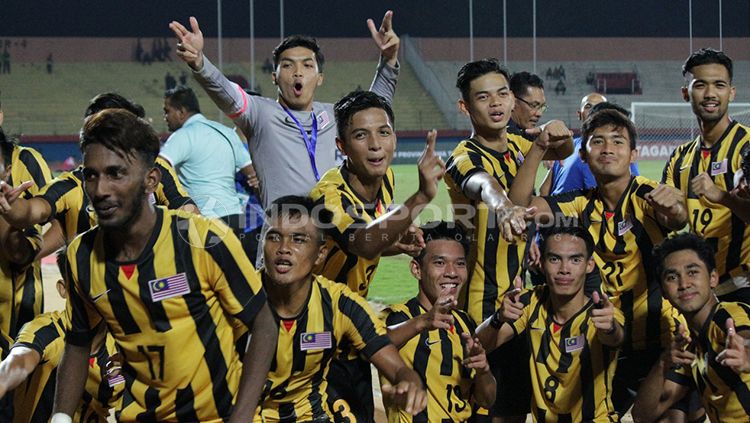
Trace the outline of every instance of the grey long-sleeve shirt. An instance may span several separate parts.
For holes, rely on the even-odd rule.
[[[261,202],[264,208],[283,195],[308,195],[317,182],[306,146],[298,127],[275,99],[248,95],[237,85],[228,80],[205,56],[202,70],[192,72],[195,78],[215,103],[245,134],[254,166],[261,183]],[[317,120],[318,131],[315,155],[315,160],[319,176],[336,165],[336,149],[335,140],[337,131],[332,103],[313,102],[313,112]],[[370,90],[392,102],[400,67],[391,67],[381,60]],[[310,112],[290,111],[310,135],[312,131],[312,116]]]

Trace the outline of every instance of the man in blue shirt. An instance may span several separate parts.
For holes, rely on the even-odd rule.
[[[578,136],[574,141],[574,152],[563,161],[554,161],[552,166],[540,188],[540,195],[554,195],[570,191],[590,188],[596,186],[596,182],[587,164],[582,161],[579,154],[582,141]],[[594,111],[605,109],[614,109],[630,117],[630,113],[624,108],[608,102],[603,95],[596,93],[590,93],[582,98],[580,108],[577,112],[578,119],[582,122]],[[639,175],[637,164],[633,163],[631,167],[631,175]]]
[[[159,153],[175,167],[180,181],[196,203],[202,214],[211,217],[220,217],[236,232],[241,232],[244,221],[243,205],[235,187],[235,171],[251,172],[251,161],[249,153],[233,130],[216,122],[207,119],[201,114],[197,98],[191,88],[180,86],[165,92],[164,107],[164,118],[172,134]]]

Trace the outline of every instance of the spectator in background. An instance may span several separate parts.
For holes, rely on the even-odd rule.
[[[555,91],[556,95],[565,95],[566,91],[566,86],[562,79],[559,79],[555,87]]]
[[[177,85],[177,83],[173,75],[168,71],[167,72],[165,76],[165,90],[168,91],[174,89]]]
[[[46,60],[46,65],[47,73],[52,75],[54,62],[53,60],[53,56],[51,52],[50,52]]]
[[[511,91],[512,91],[516,101],[511,113],[511,120],[508,125],[508,132],[512,134],[524,134],[525,130],[537,126],[547,108],[543,82],[539,76],[524,71],[513,74],[509,82]]]
[[[181,71],[179,78],[179,85],[184,86],[188,85],[187,84],[187,75],[185,71]]]
[[[5,73],[10,74],[11,72],[11,57],[9,52],[8,51],[7,47],[5,47],[2,56],[2,73],[5,74]]]
[[[237,234],[241,233],[244,220],[243,208],[235,186],[235,172],[238,170],[249,173],[251,168],[250,156],[237,135],[229,128],[206,118],[201,114],[197,97],[191,88],[180,86],[165,92],[164,107],[164,118],[171,133],[159,154],[176,168],[179,180],[196,203],[202,214],[212,217],[221,217]]]
[[[144,54],[144,50],[142,44],[141,39],[139,38],[136,45],[135,52],[135,60],[142,64],[144,63],[143,54]]]

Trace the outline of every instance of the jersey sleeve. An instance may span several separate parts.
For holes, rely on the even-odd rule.
[[[51,207],[50,220],[59,214],[63,214],[68,211],[78,212],[77,208],[82,204],[81,198],[84,194],[78,185],[71,179],[67,177],[61,177],[53,180],[41,190],[39,197],[45,200]]]
[[[67,253],[66,279],[68,287],[68,299],[66,303],[66,312],[71,318],[71,326],[66,335],[66,343],[78,346],[89,346],[95,335],[97,327],[102,322],[102,317],[95,308],[91,299],[88,289],[82,288],[90,286],[90,281],[79,279],[79,275],[84,275],[88,274],[88,269],[78,269],[79,263],[77,245],[74,241]],[[84,265],[88,265],[90,257],[86,257],[79,262]],[[80,242],[81,238],[79,238],[75,241]]]
[[[518,137],[513,137],[513,141],[517,146],[520,153],[525,157],[531,149],[534,141],[529,139],[522,135],[516,136]]]
[[[336,311],[335,327],[339,327],[341,331],[351,342],[354,347],[368,358],[390,343],[384,323],[377,316],[365,299],[351,291],[345,285],[337,285],[338,293],[334,307]]]
[[[174,168],[167,160],[160,157],[156,161],[155,165],[161,171],[161,180],[156,189],[155,193],[156,203],[167,207],[171,209],[177,209],[187,204],[195,204],[177,178]]]
[[[332,224],[328,226],[327,232],[342,248],[346,249],[354,231],[367,224],[359,213],[348,195],[341,191],[330,186],[319,189],[314,189],[311,195],[316,202],[323,205],[326,209],[332,213]]]
[[[388,307],[381,312],[381,318],[385,323],[387,327],[395,326],[410,320],[409,315],[403,311],[398,310]]]
[[[388,103],[392,104],[393,99],[395,92],[400,68],[398,64],[394,67],[389,65],[386,61],[381,60],[378,65],[374,79],[369,90],[385,98]]]
[[[668,369],[665,375],[666,379],[683,386],[693,386],[693,380],[689,370],[684,366],[675,366],[669,369]]]
[[[40,191],[52,178],[50,170],[44,158],[35,150],[28,148],[22,148],[19,154],[19,160],[23,163],[28,175],[34,183],[27,192],[31,195],[37,195]],[[16,181],[20,183],[25,181]]]
[[[578,217],[583,211],[587,202],[586,191],[579,190],[569,192],[551,196],[543,197],[547,202],[553,214],[560,214],[566,216],[573,216]]]
[[[449,158],[446,164],[446,173],[452,178],[456,185],[463,191],[465,183],[476,173],[482,172],[486,172],[481,154],[463,148],[462,151],[455,151]]]
[[[661,183],[666,184],[672,186],[676,186],[674,178],[678,176],[674,172],[675,165],[677,158],[682,150],[680,147],[679,147],[674,150],[665,164],[662,173]]]
[[[240,86],[232,82],[224,76],[220,70],[204,56],[204,65],[202,69],[198,71],[192,71],[196,80],[202,87],[217,106],[224,113],[236,124],[245,135],[249,143],[253,141],[252,129],[257,121],[259,113],[258,112],[259,103],[256,97],[248,95]],[[275,107],[279,107],[277,103]]]
[[[57,353],[61,354],[64,347],[64,333],[60,332],[54,322],[53,318],[43,313],[22,327],[17,336],[13,347],[21,346],[29,348],[38,352],[43,360]]]
[[[261,308],[266,304],[266,295],[259,276],[242,248],[240,242],[229,227],[217,219],[207,220],[210,224],[203,243],[203,249],[196,251],[203,256],[205,261],[207,276],[225,312],[241,321],[250,328]]]

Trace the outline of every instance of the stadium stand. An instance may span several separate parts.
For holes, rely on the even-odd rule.
[[[178,77],[186,68],[178,62],[164,62],[147,65],[125,62],[105,62],[101,63],[58,63],[53,74],[47,74],[43,64],[18,63],[19,71],[1,77],[3,108],[6,114],[6,126],[9,133],[28,135],[69,135],[77,133],[81,125],[81,115],[89,99],[101,92],[109,90],[118,92],[141,103],[158,131],[167,132],[162,117],[164,75],[168,72]],[[394,108],[397,118],[397,129],[402,130],[444,129],[448,126],[443,116],[434,112],[437,108],[434,101],[420,84],[410,66],[403,62]],[[350,91],[359,87],[366,89],[369,85],[377,63],[373,62],[334,62],[326,64],[325,72],[326,78],[317,98],[325,102],[334,102]],[[269,75],[261,72],[262,63],[256,64],[256,84],[264,96],[275,96],[275,90]],[[219,119],[219,112],[202,90],[196,89],[197,95],[206,115],[212,119]],[[230,63],[224,66],[225,73],[241,75],[250,80],[250,63]],[[188,85],[194,85],[193,79],[188,77]]]

